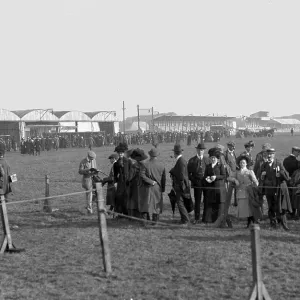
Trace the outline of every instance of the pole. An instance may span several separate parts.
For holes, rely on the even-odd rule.
[[[151,110],[152,118],[152,132],[154,132],[154,115],[153,106]]]
[[[123,134],[125,134],[125,104],[123,100],[123,109],[122,107],[123,113]]]
[[[111,259],[109,247],[109,241],[107,231],[107,226],[105,213],[106,211],[104,203],[104,200],[102,188],[102,184],[100,183],[96,183],[97,199],[97,212],[98,216],[99,234],[102,251],[102,260],[103,258],[104,271],[109,274],[112,272],[111,263]]]
[[[138,131],[140,131],[140,123],[139,110],[139,105],[137,105],[137,115],[138,127]]]
[[[49,196],[50,195],[49,190],[49,175],[46,175],[45,178],[45,197],[46,199],[44,201],[43,211],[46,212],[52,212],[51,204],[49,199],[47,199]]]
[[[268,293],[262,280],[261,264],[260,247],[260,228],[258,224],[253,224],[251,230],[251,241],[252,263],[253,285],[253,286],[249,299],[250,300],[271,300],[271,299]]]

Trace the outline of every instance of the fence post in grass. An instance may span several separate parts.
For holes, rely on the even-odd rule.
[[[0,289],[0,300],[4,300],[4,296],[3,295],[1,287]]]
[[[24,251],[24,249],[17,249],[13,244],[11,235],[9,223],[7,210],[5,196],[1,194],[0,197],[0,216],[2,221],[3,237],[3,241],[1,245],[0,246],[0,254],[2,254],[5,252],[15,253]]]
[[[46,212],[52,212],[51,204],[49,199],[46,198],[49,197],[49,180],[50,182],[49,177],[49,175],[46,175],[45,178],[45,197],[46,199],[44,201],[43,211]]]
[[[261,264],[260,247],[260,228],[258,224],[253,224],[251,228],[251,241],[252,263],[253,285],[249,299],[250,300],[271,300],[271,299],[262,280]]]
[[[102,251],[102,256],[104,268],[104,271],[108,274],[112,273],[111,263],[111,259],[109,247],[109,241],[107,231],[106,212],[102,188],[102,184],[100,183],[96,183],[97,201],[97,208],[98,220],[99,230],[100,240]]]

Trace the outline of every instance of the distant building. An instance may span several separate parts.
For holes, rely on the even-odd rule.
[[[236,127],[236,123],[233,117],[217,116],[192,116],[190,115],[186,116],[182,116],[174,115],[172,116],[168,115],[165,115],[154,118],[153,122],[156,130],[165,131],[190,131],[201,130],[205,131],[210,130],[210,125],[222,125],[226,128],[235,129]]]
[[[269,112],[267,111],[261,111],[257,112],[253,114],[250,115],[250,118],[261,118],[259,119],[264,118],[270,118],[269,116]]]

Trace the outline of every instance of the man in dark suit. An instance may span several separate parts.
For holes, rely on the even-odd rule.
[[[176,161],[175,165],[170,171],[171,176],[172,180],[172,186],[176,196],[176,201],[179,211],[181,218],[181,223],[186,227],[190,222],[189,215],[185,207],[184,202],[184,197],[190,197],[190,189],[188,175],[187,164],[186,160],[182,157],[182,153],[183,149],[182,149],[180,144],[175,144],[173,150]]]
[[[203,202],[205,207],[205,195],[204,184],[205,186],[204,177],[204,173],[206,167],[210,162],[208,157],[204,156],[204,152],[206,148],[204,143],[199,143],[196,148],[197,154],[188,161],[187,170],[188,168],[188,176],[191,183],[191,187],[194,188],[195,210],[195,219],[194,224],[200,223],[200,210],[201,198],[203,194]],[[205,208],[204,206],[203,213],[204,217]],[[203,222],[203,217],[202,219]]]
[[[284,210],[280,211],[280,203],[281,199],[279,199],[280,184],[283,180],[287,181],[289,178],[286,170],[281,162],[275,158],[275,148],[271,148],[267,149],[268,157],[268,161],[264,163],[261,168],[261,178],[264,189],[264,193],[266,196],[268,203],[268,213],[270,220],[271,227],[276,228],[278,223],[280,222],[285,230],[290,230],[287,226],[285,211]]]
[[[292,153],[287,157],[283,160],[283,165],[289,174],[289,175],[291,178],[294,172],[295,171],[300,168],[300,161],[296,158],[299,156],[300,152],[300,147],[298,147],[294,146],[293,148],[292,146]],[[294,200],[293,197],[293,189],[291,188],[291,184],[288,182],[287,184],[289,188],[289,193],[291,201],[293,211],[291,215],[293,217],[297,216],[296,215],[297,205]]]

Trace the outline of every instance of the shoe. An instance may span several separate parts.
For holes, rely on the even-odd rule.
[[[287,224],[286,215],[282,215],[281,218],[281,224],[284,230],[289,231],[290,230]]]
[[[87,207],[86,210],[87,208],[87,213],[89,214],[93,214],[93,212],[92,208]]]
[[[201,221],[199,220],[194,220],[193,225],[200,224],[201,224]]]
[[[185,228],[189,227],[189,222],[185,222],[183,223],[182,223],[178,226]]]

